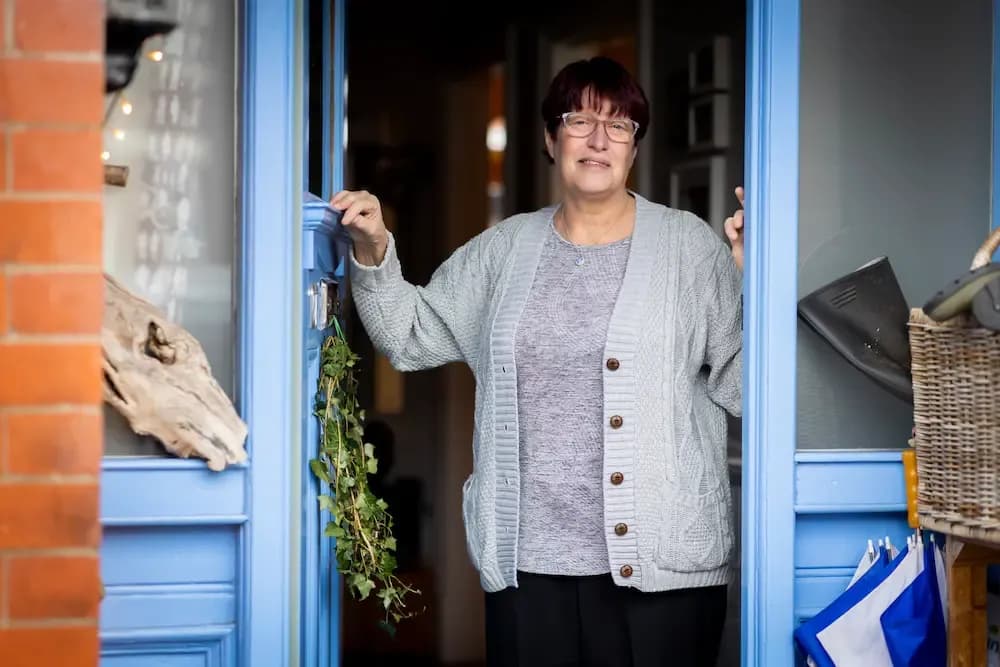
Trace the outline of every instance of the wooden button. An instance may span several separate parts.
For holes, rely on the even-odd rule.
[[[621,576],[627,578],[633,575],[633,568],[629,565],[623,565],[620,570]]]
[[[610,424],[612,428],[616,429],[620,428],[623,424],[623,419],[620,415],[615,415],[610,418]]]
[[[623,474],[620,472],[613,472],[610,477],[610,480],[613,485],[619,485],[623,482],[624,478]]]
[[[623,523],[617,523],[614,528],[615,534],[618,536],[622,536],[626,534],[628,530],[627,524]]]
[[[613,371],[617,371],[620,367],[620,362],[615,358],[609,358],[606,362],[606,366],[608,370]]]

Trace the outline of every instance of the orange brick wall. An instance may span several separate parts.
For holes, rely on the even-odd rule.
[[[103,297],[101,234],[102,214],[101,124],[103,109],[103,2],[99,0],[0,0],[0,667],[95,666],[98,661],[97,621],[100,591],[99,574],[98,470],[102,451],[100,322]]]

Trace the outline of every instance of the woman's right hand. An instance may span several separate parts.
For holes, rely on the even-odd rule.
[[[364,265],[375,266],[381,263],[384,258],[388,242],[388,232],[384,222],[379,199],[366,191],[349,191],[345,190],[336,194],[330,201],[331,208],[343,212],[340,223],[348,232],[354,244],[354,255],[358,262]]]

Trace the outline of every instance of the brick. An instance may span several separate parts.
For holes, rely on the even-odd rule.
[[[46,344],[6,343],[0,346],[0,405],[34,405],[56,403],[67,403],[96,405],[101,401],[102,379],[102,358],[99,344]]]
[[[96,482],[89,484],[0,484],[0,548],[41,548],[98,547],[100,540],[100,527],[98,523],[98,486]]]
[[[75,618],[96,618],[100,597],[99,563],[96,555],[92,557],[13,557],[9,558],[8,614],[11,621],[50,618],[64,619]]]
[[[98,414],[91,414],[59,412],[55,413],[33,413],[25,414],[11,413],[6,416],[7,471],[13,475],[77,474],[98,475],[103,448],[102,417]]]
[[[0,411],[0,480],[6,472],[8,447],[7,442],[7,422],[6,415]],[[3,571],[4,561],[3,556],[0,556],[0,624],[2,621],[4,611],[3,596]]]
[[[47,666],[72,667],[92,667],[98,663],[99,640],[96,627],[86,626],[35,628],[18,628],[0,629],[0,665],[7,667],[38,667]]]
[[[43,264],[68,263],[102,265],[102,207],[100,202],[80,201],[53,202],[43,201],[22,201],[0,200],[0,262],[38,263]]]
[[[20,333],[39,334],[48,333],[100,334],[104,297],[104,277],[99,271],[87,273],[22,274],[9,276],[9,305],[11,330]]]
[[[48,191],[101,192],[103,181],[103,169],[100,157],[102,138],[99,130],[40,130],[31,129],[10,132],[11,149],[13,156],[13,190]]]
[[[104,4],[102,0],[47,0],[43,3],[36,0],[11,0],[14,4],[14,41],[16,48],[29,51],[99,52],[103,50],[104,27]]]
[[[0,335],[7,333],[8,323],[7,294],[7,280],[5,274],[0,274]]]
[[[64,62],[45,60],[7,58],[0,60],[0,122],[37,122],[100,124],[103,117],[102,105],[104,73],[100,62]]]
[[[4,556],[0,555],[0,627],[4,627],[7,622],[7,579],[6,575],[8,558]],[[0,644],[0,657],[3,653],[2,644]]]
[[[8,189],[7,169],[8,161],[8,152],[9,142],[7,139],[7,134],[2,126],[0,126],[0,194]]]

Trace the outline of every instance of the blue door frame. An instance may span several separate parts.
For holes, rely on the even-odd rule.
[[[793,664],[792,630],[793,581],[789,574],[789,546],[794,542],[795,367],[797,282],[799,57],[800,19],[799,0],[752,0],[748,3],[745,198],[747,221],[744,285],[744,367],[742,545],[742,627],[741,664],[747,667],[768,667]]]
[[[299,479],[292,461],[302,446],[298,419],[303,401],[299,387],[301,378],[300,301],[294,296],[301,293],[300,262],[301,226],[300,197],[302,181],[299,132],[301,125],[301,42],[295,40],[301,29],[301,3],[284,0],[242,0],[242,118],[240,138],[241,194],[240,389],[240,404],[249,427],[249,470],[246,494],[252,519],[244,533],[241,622],[243,662],[248,667],[278,667],[295,664],[292,639],[297,617],[293,574],[299,555],[294,541],[297,528],[292,502]]]

